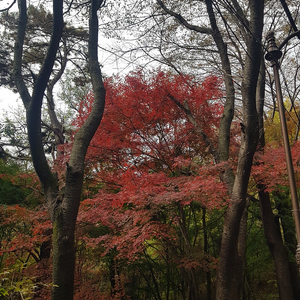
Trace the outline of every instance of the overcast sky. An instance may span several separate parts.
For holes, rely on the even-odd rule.
[[[105,51],[104,49],[109,49],[111,44],[113,41],[104,37],[100,32],[99,40],[101,47],[99,50],[99,61],[102,66],[102,71],[104,76],[110,76],[118,74],[126,74],[135,67],[132,65],[128,65],[127,61],[119,57],[118,60],[115,55],[109,51]],[[0,86],[0,121],[6,116],[7,112],[11,112],[15,108],[18,106],[22,106],[22,102],[18,94],[11,92],[11,91]],[[14,1],[12,0],[0,0],[0,10],[8,6]],[[17,5],[14,5],[13,10],[17,9]]]
[[[0,114],[1,118],[12,111],[15,108],[19,105],[21,105],[21,101],[18,94],[16,94],[9,90],[2,87],[0,87]]]

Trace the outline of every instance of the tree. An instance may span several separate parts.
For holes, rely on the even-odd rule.
[[[200,83],[190,76],[173,75],[166,72],[160,71],[145,75],[141,70],[127,75],[124,80],[118,78],[106,80],[107,99],[106,113],[98,130],[91,143],[87,156],[87,165],[99,190],[94,197],[92,191],[87,195],[91,198],[83,201],[79,218],[80,228],[90,228],[82,238],[89,246],[103,248],[103,255],[111,258],[112,289],[115,296],[122,292],[138,298],[138,287],[132,287],[130,292],[126,287],[126,280],[122,280],[123,276],[128,278],[128,274],[123,275],[125,260],[131,262],[132,271],[137,268],[146,281],[152,297],[163,298],[164,294],[181,294],[183,299],[199,299],[200,295],[199,284],[206,281],[204,274],[214,271],[216,260],[202,244],[202,231],[205,226],[206,210],[210,212],[215,208],[223,207],[227,202],[226,189],[219,179],[218,166],[211,165],[213,158],[209,152],[209,148],[197,133],[194,125],[180,106],[187,105],[213,143],[216,144],[216,130],[222,111],[219,98],[223,95],[219,89],[220,79],[215,76],[209,76]],[[80,109],[76,124],[79,128],[88,115],[94,95],[88,94]],[[155,273],[159,277],[164,278],[157,281]],[[211,288],[206,292],[211,294]]]
[[[15,163],[11,161],[5,161],[2,159],[0,159],[0,190],[1,196],[0,205],[13,205],[25,203],[26,197],[30,194],[31,190],[34,191],[36,184],[34,179],[31,180],[29,174],[22,177],[22,166]],[[30,190],[26,184],[32,184],[32,189]]]
[[[295,259],[296,245],[295,235],[293,238],[295,230],[294,226],[289,219],[288,226],[286,220],[292,217],[290,213],[283,212],[286,206],[291,206],[291,202],[289,198],[290,205],[287,205],[287,199],[281,196],[280,202],[276,200],[289,185],[285,173],[285,164],[283,146],[274,148],[274,142],[272,141],[264,147],[263,159],[261,156],[254,168],[253,177],[257,183],[258,193],[260,201],[261,216],[263,221],[265,235],[267,243],[274,260],[277,278],[279,294],[280,299],[296,299],[299,292],[299,276]],[[293,156],[296,162],[299,156],[297,146],[293,148]],[[284,233],[290,230],[286,228],[292,229],[293,233],[291,236]],[[266,166],[277,165],[273,170]],[[295,169],[298,173],[298,168],[295,162]],[[273,212],[276,207],[277,213]]]
[[[24,45],[27,29],[27,5],[26,0],[18,1],[19,12],[18,27],[14,52],[13,76],[16,87],[22,99],[26,112],[26,117],[28,136],[33,164],[43,188],[46,204],[51,220],[53,228],[53,280],[52,299],[73,299],[74,273],[75,264],[74,235],[77,213],[79,207],[84,168],[84,161],[88,145],[99,125],[103,114],[105,94],[100,67],[98,61],[98,20],[97,13],[103,1],[92,0],[89,9],[89,38],[88,51],[89,67],[93,88],[95,100],[92,111],[87,119],[75,136],[71,154],[65,169],[57,173],[53,172],[46,158],[42,143],[41,116],[42,104],[46,88],[53,70],[56,57],[62,38],[64,30],[63,9],[63,0],[53,1],[53,24],[49,46],[31,92],[25,81],[22,70],[24,55]]]
[[[179,299],[198,299],[205,291],[212,297],[215,288],[208,288],[210,282],[209,275],[215,280],[215,260],[219,254],[221,232],[212,225],[220,219],[222,205],[227,206],[227,201],[219,203],[221,199],[227,199],[227,190],[219,178],[228,162],[215,165],[209,146],[217,145],[217,127],[222,113],[220,81],[217,77],[211,76],[199,83],[193,77],[176,75],[160,71],[145,75],[141,70],[130,74],[123,79],[115,78],[106,80],[107,98],[106,114],[90,146],[87,157],[87,167],[94,184],[89,185],[86,192],[88,199],[83,201],[79,218],[82,242],[102,255],[105,262],[109,261],[110,270],[112,278],[111,285],[114,292],[121,292],[135,299],[157,297],[163,298],[167,293],[172,300],[172,293],[179,295]],[[262,234],[262,228],[255,186],[248,190],[248,198],[253,198],[250,208],[247,248],[253,248],[247,255],[250,264],[244,270],[247,283],[243,287],[243,297],[258,292],[266,296],[267,282],[274,280],[271,262]],[[276,193],[279,183],[282,187],[288,185],[284,170],[284,156],[280,154],[282,149],[275,150],[272,143],[265,148],[268,155],[255,157],[253,177],[250,181],[263,179],[269,190]],[[288,261],[280,260],[281,267],[276,266],[276,271],[283,270],[287,279],[278,278],[278,286],[280,297],[291,295],[291,285],[283,287],[289,277]],[[80,127],[91,107],[93,96],[89,93],[80,107],[76,124]],[[196,119],[212,142],[212,145],[207,145],[190,117],[189,112]],[[263,207],[262,217],[266,218],[266,201],[260,197],[260,203]],[[268,291],[269,295],[276,295],[276,288],[274,284]],[[268,235],[274,233],[269,227],[266,231],[268,245],[271,240]],[[275,252],[286,247],[282,243],[275,246]],[[298,160],[299,152],[295,146],[294,159]],[[260,261],[260,275],[256,268],[255,261]],[[134,280],[135,286],[126,284],[126,277],[129,281]],[[271,219],[263,220],[265,227],[270,220],[274,223],[272,215]],[[185,112],[182,107],[189,105],[190,111]],[[235,160],[230,165],[234,170],[237,166]],[[238,149],[239,144],[232,141],[232,145]],[[259,280],[264,280],[262,286],[257,286]],[[279,239],[278,228],[274,228]],[[259,190],[260,194],[267,190]],[[146,288],[148,293],[142,294]]]
[[[274,1],[266,1],[259,6],[250,4],[250,1],[203,1],[197,2],[181,1],[180,5],[175,1],[156,1],[146,6],[152,8],[148,21],[147,31],[139,30],[138,41],[135,48],[143,51],[142,57],[148,52],[150,57],[167,65],[179,73],[186,71],[187,66],[197,74],[206,71],[207,65],[212,65],[223,75],[226,92],[226,101],[219,128],[218,147],[209,147],[217,162],[227,161],[230,156],[230,139],[231,127],[234,113],[241,119],[241,143],[238,170],[236,177],[230,168],[224,168],[224,173],[221,177],[228,186],[230,194],[233,200],[233,205],[229,207],[225,224],[219,269],[218,288],[218,297],[226,299],[230,297],[237,298],[242,285],[243,276],[242,271],[245,261],[245,251],[247,208],[246,202],[247,194],[247,189],[254,153],[259,139],[263,133],[263,114],[265,82],[264,77],[265,70],[262,55],[263,14],[265,6],[272,12],[281,6]],[[209,146],[210,141],[203,133],[199,125],[198,132]],[[266,13],[266,24],[274,22],[274,16]],[[139,11],[144,8],[143,4],[134,5]],[[193,119],[187,108],[181,107]],[[241,106],[237,106],[239,98],[242,100]],[[120,18],[115,24],[120,27]],[[131,23],[135,25],[135,14]],[[158,30],[148,30],[149,26]],[[127,53],[132,53],[130,49],[126,48]],[[236,252],[236,258],[231,254]],[[240,235],[239,240],[235,239]]]
[[[241,85],[242,107],[241,140],[237,170],[234,178],[231,168],[226,168],[223,177],[229,189],[229,193],[232,201],[228,209],[224,224],[222,243],[220,255],[220,262],[218,267],[217,290],[216,295],[217,299],[238,299],[240,294],[244,259],[245,232],[244,228],[246,217],[242,219],[246,206],[247,190],[253,158],[258,140],[258,117],[256,107],[256,90],[262,53],[261,44],[263,25],[263,19],[264,3],[260,1],[248,1],[249,14],[245,13],[240,3],[233,1],[230,7],[235,11],[234,26],[238,26],[241,30],[241,36],[244,40],[246,52],[245,58],[242,62],[243,66]],[[225,40],[225,36],[219,27],[216,14],[220,13],[220,8],[211,1],[207,0],[205,4],[210,26],[198,26],[193,24],[193,18],[190,22],[180,13],[168,8],[162,0],[157,2],[165,13],[175,18],[177,22],[187,29],[200,34],[210,35],[214,42],[221,61],[226,92],[226,102],[224,106],[224,112],[220,123],[218,145],[214,155],[217,162],[229,160],[230,127],[233,118],[235,95],[235,90],[232,77],[232,67],[228,51],[228,44]],[[220,4],[226,9],[228,7],[225,2]],[[222,17],[223,21],[227,27],[227,19]],[[241,57],[237,57],[237,61],[241,61]],[[176,5],[176,10],[181,10]]]
[[[13,160],[7,159],[6,161],[0,160],[0,187],[1,201],[0,242],[1,246],[0,257],[0,271],[1,283],[0,294],[3,299],[22,297],[27,299],[35,294],[36,278],[27,273],[27,268],[45,258],[46,249],[50,241],[50,236],[45,234],[46,231],[51,231],[51,225],[46,211],[42,209],[37,209],[41,206],[42,198],[39,180],[33,170],[25,170],[24,166],[20,164],[16,164]]]
[[[272,92],[265,95],[265,70],[262,57],[263,13],[265,7],[267,12],[281,9],[278,1],[180,1],[159,1],[140,1],[129,3],[130,9],[121,4],[119,12],[124,10],[125,16],[109,13],[118,16],[116,22],[105,22],[104,27],[115,25],[125,28],[138,27],[138,49],[157,61],[162,62],[180,75],[190,67],[196,76],[200,76],[212,64],[214,72],[223,78],[225,93],[222,115],[210,129],[193,108],[193,102],[183,101],[178,90],[188,86],[184,76],[177,78],[177,86],[173,86],[165,96],[168,103],[185,123],[184,132],[193,134],[188,141],[181,141],[174,147],[172,138],[177,134],[180,123],[167,123],[161,122],[152,115],[148,120],[149,124],[142,129],[135,124],[134,130],[125,121],[137,112],[142,112],[150,105],[143,107],[137,101],[134,111],[127,111],[123,107],[119,112],[122,126],[111,124],[110,132],[103,133],[108,145],[112,146],[112,138],[116,134],[120,138],[114,151],[94,151],[102,159],[95,164],[89,155],[86,167],[90,172],[89,177],[103,173],[113,186],[112,191],[117,192],[110,200],[127,196],[126,200],[149,196],[146,186],[130,168],[133,164],[149,182],[161,180],[165,185],[159,186],[165,193],[169,192],[175,198],[181,194],[167,189],[177,188],[171,185],[166,176],[156,177],[157,173],[169,170],[175,178],[178,173],[187,173],[179,187],[186,192],[188,186],[193,191],[195,177],[202,183],[202,178],[197,177],[190,165],[172,158],[168,154],[173,153],[177,158],[183,153],[195,154],[199,150],[204,158],[222,171],[217,175],[226,186],[231,200],[225,218],[217,281],[217,299],[239,299],[244,279],[248,208],[250,204],[249,200],[256,201],[255,192],[249,188],[249,182],[255,181],[262,204],[261,213],[270,249],[276,245],[275,253],[284,246],[277,231],[277,243],[272,243],[271,232],[277,229],[273,219],[271,201],[275,194],[271,198],[265,193],[266,183],[257,176],[250,177],[254,155],[258,142],[261,150],[264,146],[263,139],[263,116],[264,97],[268,98],[270,104],[274,99]],[[65,177],[58,172],[58,181],[53,177],[43,154],[40,130],[35,131],[40,120],[40,113],[33,110],[31,103],[41,105],[42,93],[40,88],[45,89],[45,82],[51,77],[50,72],[45,76],[43,71],[37,76],[31,99],[24,86],[19,68],[15,68],[15,81],[23,97],[27,112],[29,139],[36,169],[43,183],[47,199],[53,199],[59,194],[58,202],[48,202],[48,206],[54,225],[59,212],[64,217],[64,211],[56,212],[63,206],[62,201],[70,198],[72,171],[68,166]],[[199,220],[200,213],[191,207],[182,211],[178,208],[182,222],[187,219],[188,211]],[[282,15],[276,18],[266,13],[265,28],[281,22]],[[70,157],[71,169],[76,159],[75,153],[82,129],[78,131]],[[276,268],[278,274],[286,274],[286,263],[280,260]],[[283,287],[287,296],[280,295],[284,298],[292,298],[290,286]],[[191,288],[196,272],[191,269],[188,276]],[[195,286],[191,290],[191,297],[199,299],[199,292]],[[126,195],[122,186],[118,186],[118,181],[133,189]],[[124,223],[124,211],[112,210]],[[278,278],[278,284],[289,282],[288,277],[284,275]],[[130,178],[138,182],[141,193],[131,184]],[[70,1],[80,9],[86,6],[79,1]],[[282,32],[290,32],[286,22],[282,22]],[[286,86],[295,85],[297,78],[293,77]],[[230,159],[238,157],[237,165],[233,167]],[[149,17],[141,20],[141,11],[146,12]],[[130,216],[133,223],[141,224],[139,219]],[[165,116],[159,111],[156,116],[165,121]],[[295,100],[296,93],[288,95],[291,100]],[[148,26],[141,26],[143,20],[149,21]],[[66,188],[61,188],[58,183],[66,182]],[[80,177],[83,169],[82,159],[80,161]],[[149,165],[152,173],[150,177],[146,171]],[[130,215],[130,208],[125,205],[124,210]],[[281,181],[284,176],[276,169]],[[15,55],[16,67],[20,56]],[[128,136],[136,138],[128,143]],[[99,197],[108,197],[100,191]],[[189,244],[189,239],[183,239],[183,243]],[[98,188],[104,188],[100,185],[94,187],[93,192]],[[164,81],[168,76],[163,75],[160,79]],[[98,98],[96,93],[87,96]],[[114,97],[119,96],[118,91],[114,91]],[[295,63],[296,75],[299,68]],[[187,226],[180,226],[183,232]],[[3,76],[5,82],[7,76],[5,72]],[[144,96],[143,91],[138,89],[139,93]],[[293,4],[296,13],[298,7]],[[283,270],[277,267],[283,264]],[[133,86],[136,81],[131,78]],[[234,137],[237,131],[240,136]],[[136,237],[131,230],[130,235]],[[144,240],[142,235],[138,241]],[[149,254],[145,261],[149,262]],[[154,285],[155,291],[160,290]],[[110,11],[112,6],[106,6]],[[169,128],[173,129],[165,134]],[[150,275],[153,268],[149,268]],[[144,139],[148,144],[142,143]],[[56,165],[54,170],[59,170]],[[188,245],[185,250],[189,251]]]
[[[62,35],[60,45],[55,57],[55,63],[49,79],[45,93],[45,98],[47,105],[43,107],[43,129],[43,139],[48,152],[55,158],[58,145],[62,144],[68,139],[66,119],[60,114],[55,102],[54,89],[59,81],[65,76],[67,65],[72,64],[72,69],[76,68],[77,75],[67,79],[75,82],[75,79],[79,85],[79,80],[86,80],[87,74],[86,68],[88,32],[82,28],[76,28],[69,23],[71,22],[66,22]],[[45,9],[42,5],[38,6],[28,5],[28,16],[26,34],[24,41],[24,49],[22,63],[22,75],[28,87],[33,87],[38,76],[38,72],[41,67],[51,37],[53,21],[53,15]],[[16,88],[13,76],[13,54],[14,44],[17,33],[18,13],[5,13],[1,14],[1,20],[4,25],[4,29],[1,35],[1,45],[3,49],[8,49],[8,57],[4,52],[0,59],[5,62],[3,66],[3,71],[10,76],[4,76],[2,84],[16,91]],[[23,152],[29,148],[25,138],[20,138],[11,145],[12,146],[19,146]],[[14,134],[24,135],[24,129],[19,133],[18,131]],[[8,142],[5,146],[10,146]],[[26,128],[24,120],[24,127]]]

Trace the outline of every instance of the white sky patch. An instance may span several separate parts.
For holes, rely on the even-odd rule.
[[[0,87],[0,116],[3,117],[7,116],[11,114],[12,114],[13,110],[17,108],[17,106],[23,105],[20,99],[19,94],[15,93],[8,89],[3,87]]]

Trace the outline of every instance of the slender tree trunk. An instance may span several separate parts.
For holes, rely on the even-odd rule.
[[[280,230],[275,223],[269,194],[266,190],[266,186],[262,183],[258,183],[257,186],[259,193],[260,207],[260,211],[263,224],[264,232],[267,243],[268,246],[274,261],[275,266],[278,290],[280,299],[297,299],[296,295],[299,295],[299,290],[297,284],[299,288],[299,277],[296,270],[296,274],[291,275],[291,270],[287,275],[288,270],[293,269],[292,263],[289,262],[288,253],[281,236]],[[262,58],[260,74],[259,75],[256,98],[257,104],[257,110],[259,117],[259,149],[263,151],[265,144],[264,132],[263,115],[265,91],[265,68],[264,59]],[[293,230],[294,242],[296,242],[295,235]],[[293,292],[295,298],[290,298]]]
[[[203,206],[202,211],[202,222],[204,234],[204,252],[209,255],[208,240],[206,224],[206,210]],[[211,274],[210,270],[207,270],[206,275],[207,296],[207,300],[211,300],[212,298],[212,289]]]
[[[295,257],[296,253],[297,241],[295,234],[295,226],[293,217],[291,213],[292,211],[292,205],[288,194],[284,194],[282,199],[281,197],[281,193],[277,193],[278,199],[275,198],[275,206],[277,209],[280,220],[284,242],[282,242],[286,248],[287,252],[287,258],[289,265],[290,275],[294,298],[297,299],[297,296],[300,295],[300,282],[298,265],[297,265]]]
[[[281,300],[293,300],[294,298],[292,290],[291,278],[290,278],[288,257],[287,250],[284,245],[280,233],[276,227],[270,201],[269,193],[265,191],[265,186],[261,184],[258,184],[260,204],[261,214],[263,222],[264,231],[268,246],[274,260],[276,273],[279,296]]]
[[[245,274],[244,270],[246,263],[246,250],[247,230],[248,210],[250,203],[250,201],[247,197],[246,201],[246,205],[244,209],[242,217],[240,222],[240,226],[238,238],[237,255],[236,260],[237,258],[236,267],[236,272],[234,272],[232,280],[232,289],[239,292],[237,294],[241,295],[245,279]]]
[[[200,300],[200,296],[198,283],[197,276],[195,268],[191,268],[184,271],[185,275],[185,279],[188,286],[188,300]],[[188,230],[186,222],[186,218],[185,213],[182,206],[179,206],[180,217],[179,224],[180,229],[184,240],[185,250],[187,256],[190,256],[192,251],[192,246],[189,239]]]

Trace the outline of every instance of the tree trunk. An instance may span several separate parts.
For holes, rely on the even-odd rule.
[[[66,183],[63,196],[62,196],[61,201],[57,200],[54,206],[49,207],[49,210],[53,227],[53,276],[52,299],[54,300],[61,299],[72,300],[73,298],[75,263],[75,254],[74,239],[76,220],[80,202],[82,182],[83,180],[83,171],[79,170],[77,173],[75,167],[68,166],[66,174],[67,174]]]
[[[269,196],[269,193],[265,191],[264,185],[258,184],[259,191],[260,205],[261,214],[263,223],[264,231],[268,246],[274,260],[276,273],[279,296],[281,300],[294,300],[292,289],[291,278],[290,278],[288,257],[287,250],[284,245],[279,231],[275,224]]]
[[[241,124],[242,135],[237,170],[231,196],[231,200],[225,218],[217,277],[216,295],[216,299],[220,300],[231,299],[240,299],[240,290],[236,287],[240,286],[242,278],[238,279],[234,274],[241,274],[241,269],[243,265],[242,257],[239,251],[239,236],[241,220],[243,215],[246,204],[247,190],[253,158],[258,140],[258,118],[256,110],[256,88],[262,52],[260,44],[263,25],[263,9],[264,5],[263,1],[256,0],[254,1],[249,1],[250,11],[250,19],[249,28],[251,33],[248,37],[246,42],[247,48],[247,53],[244,66],[242,88],[243,112],[243,124]]]
[[[292,211],[292,205],[289,197],[289,193],[285,193],[283,194],[278,191],[275,198],[275,206],[278,212],[278,216],[280,219],[280,223],[282,231],[284,242],[282,241],[287,251],[287,258],[289,265],[290,275],[293,292],[294,298],[297,299],[297,296],[300,295],[300,282],[298,265],[297,265],[295,257],[296,253],[297,241],[295,234],[295,225],[293,217],[291,213]]]
[[[209,254],[208,241],[207,231],[206,218],[206,210],[203,206],[202,211],[202,217],[203,235],[203,240],[204,238],[203,245],[204,243],[203,249],[206,254]],[[212,298],[212,287],[211,274],[210,270],[207,270],[206,273],[206,283],[207,289],[206,287],[207,293],[207,300],[211,300]]]
[[[232,284],[232,289],[239,292],[237,294],[241,295],[245,279],[245,274],[244,270],[246,263],[246,250],[247,230],[248,210],[250,203],[250,201],[247,197],[246,202],[246,203],[240,223],[239,233],[238,236],[237,255],[236,260],[237,258],[236,267],[236,272],[233,273]]]
[[[75,263],[74,232],[74,224],[66,227],[66,218],[64,217],[62,212],[56,212],[57,216],[54,218],[53,227],[53,243],[52,247],[53,253],[53,285],[52,290],[51,299],[61,299],[72,300],[73,298],[74,281]]]
[[[99,0],[92,0],[90,5],[89,32],[89,64],[94,94],[94,102],[92,110],[86,121],[76,133],[65,175],[65,181],[63,186],[59,186],[59,175],[52,173],[47,161],[43,147],[41,128],[41,111],[44,94],[50,79],[63,31],[63,0],[53,0],[53,29],[50,44],[45,59],[35,83],[31,96],[22,75],[23,48],[26,31],[27,17],[27,7],[26,0],[18,0],[19,11],[18,30],[14,52],[14,79],[19,93],[22,99],[26,112],[28,135],[32,159],[34,167],[43,187],[47,207],[53,226],[53,284],[51,300],[73,300],[75,261],[75,250],[74,239],[76,220],[80,202],[83,179],[85,157],[89,144],[95,133],[101,121],[104,109],[105,99],[105,93],[98,57],[98,22],[97,13],[103,1]],[[49,112],[53,114],[54,105]]]
[[[184,270],[184,278],[187,284],[188,288],[188,300],[200,300],[200,296],[196,271],[194,267]],[[186,218],[184,210],[182,206],[178,206],[179,208],[179,214],[180,216],[178,224],[184,240],[184,251],[189,258],[192,252],[192,246],[189,239],[188,230],[186,222]]]
[[[268,246],[274,261],[276,271],[277,283],[280,299],[290,299],[292,292],[291,288],[293,288],[293,294],[295,299],[297,299],[296,295],[299,295],[299,276],[297,276],[297,269],[295,275],[291,270],[293,267],[291,262],[289,262],[288,253],[281,236],[280,230],[274,221],[274,217],[270,200],[270,194],[265,190],[266,186],[262,183],[258,183],[257,185],[260,203],[260,211],[263,224],[264,232],[267,243]],[[262,57],[260,76],[259,74],[257,93],[256,99],[257,103],[257,110],[259,117],[259,149],[263,151],[265,144],[264,132],[263,115],[265,91],[265,65]],[[295,243],[296,239],[294,233],[295,231],[291,229]],[[290,270],[289,274],[286,274],[288,268]],[[289,212],[292,211],[290,207]]]
[[[84,162],[88,146],[100,123],[103,115],[105,99],[105,90],[102,80],[102,76],[98,59],[98,20],[97,13],[102,1],[92,0],[90,9],[89,36],[89,65],[93,88],[94,98],[93,109],[85,122],[76,134],[69,161],[67,166],[65,186],[60,200],[50,203],[49,211],[52,218],[53,230],[53,279],[52,300],[73,300],[75,259],[74,236],[77,216],[80,203],[82,184],[83,184]]]

